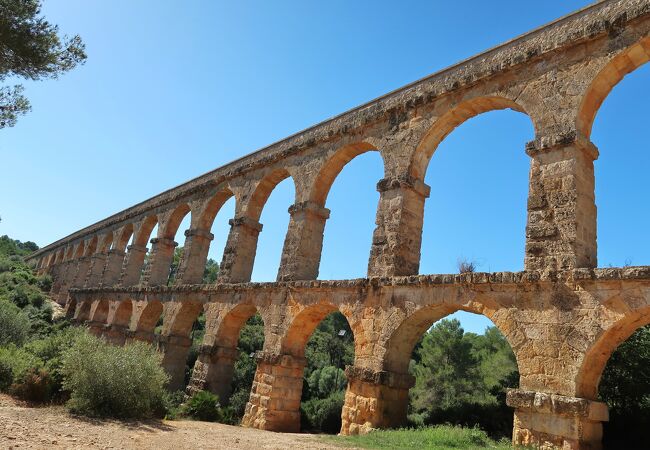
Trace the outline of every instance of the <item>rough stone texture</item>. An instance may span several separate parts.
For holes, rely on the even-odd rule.
[[[599,153],[590,140],[592,122],[604,98],[625,75],[650,60],[650,0],[607,0],[593,5],[313,127],[170,190],[44,247],[29,258],[39,272],[53,275],[52,296],[65,305],[67,315],[116,343],[137,339],[156,343],[163,354],[174,388],[181,385],[192,322],[205,310],[207,331],[189,390],[208,388],[227,397],[239,331],[247,319],[259,311],[265,322],[265,342],[243,424],[271,430],[298,430],[304,347],[312,331],[327,314],[339,310],[346,316],[355,334],[355,363],[348,371],[349,384],[343,412],[343,434],[400,424],[405,415],[409,385],[408,360],[418,338],[435,321],[459,309],[488,316],[507,338],[517,357],[522,393],[509,395],[516,412],[513,441],[549,447],[597,448],[605,414],[584,413],[596,399],[600,375],[611,352],[637,328],[650,322],[650,267],[596,269],[596,215],[593,162]],[[423,213],[429,189],[424,183],[427,166],[438,145],[454,128],[478,114],[507,107],[529,115],[536,137],[524,149],[531,158],[526,229],[525,271],[452,275],[418,275]],[[369,151],[379,152],[384,164],[384,177],[377,185],[380,195],[366,280],[317,281],[329,191],[343,167],[356,156]],[[276,283],[250,283],[263,207],[276,185],[290,177],[296,193]],[[235,212],[225,249],[217,286],[200,286],[200,282],[212,237],[209,230],[221,206],[234,196]],[[189,214],[190,224],[175,286],[166,286],[175,236],[183,217]],[[152,240],[151,261],[142,276],[146,245]],[[159,338],[152,333],[161,315],[164,328]]]

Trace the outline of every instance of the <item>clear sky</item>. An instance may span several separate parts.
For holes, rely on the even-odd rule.
[[[24,84],[34,110],[20,119],[16,128],[0,130],[0,152],[3,162],[0,184],[0,233],[44,245],[176,185],[302,129],[507,40],[590,3],[584,0],[529,2],[507,0],[450,2],[444,1],[276,1],[215,1],[45,0],[44,14],[66,34],[80,34],[87,45],[88,63],[56,80]],[[480,271],[522,270],[529,159],[523,145],[533,138],[532,124],[525,115],[511,111],[489,112],[466,122],[445,139],[433,157],[425,180],[433,189],[425,211],[421,273],[453,273],[461,256],[478,262]],[[592,138],[602,153],[596,164],[597,184],[599,265],[650,264],[649,213],[647,176],[650,163],[647,139],[650,69],[644,66],[617,85],[597,116]],[[383,176],[381,157],[369,152],[350,162],[336,181],[326,203],[332,213],[326,227],[320,278],[353,278],[365,275],[378,197],[376,182]],[[277,186],[265,208],[253,280],[274,280],[289,217],[286,209],[294,202],[290,179]],[[233,209],[232,201],[219,214],[212,230],[216,236],[209,255],[220,261]],[[466,330],[481,332],[488,322],[476,316],[460,315]],[[182,246],[185,223],[176,238]]]

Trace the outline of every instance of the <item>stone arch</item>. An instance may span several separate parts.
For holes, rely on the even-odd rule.
[[[99,323],[105,323],[107,322],[110,306],[108,300],[103,299],[98,301],[97,305],[94,307],[94,311],[91,312],[90,322]]]
[[[292,319],[288,329],[282,341],[281,348],[281,353],[285,354],[289,354],[295,357],[304,357],[306,346],[310,337],[320,323],[330,314],[334,312],[341,311],[334,304],[324,302],[308,306],[303,309]],[[352,321],[343,313],[349,324]]]
[[[190,212],[190,208],[188,204],[184,203],[179,205],[173,210],[164,224],[165,225],[161,224],[161,228],[159,229],[158,236],[162,238],[174,239],[180,225],[186,215]]]
[[[95,235],[86,243],[84,251],[83,256],[89,256],[95,253],[98,243],[98,239],[97,235]]]
[[[119,232],[116,238],[113,240],[112,247],[114,249],[122,251],[125,251],[128,244],[132,236],[134,231],[134,227],[132,223],[128,223]]]
[[[194,323],[203,310],[203,306],[200,302],[185,301],[178,303],[165,303],[164,314],[163,330],[162,334],[169,335],[187,337],[189,336]]]
[[[606,98],[615,86],[628,74],[632,72],[650,60],[650,36],[646,36],[629,47],[612,59],[596,76],[587,89],[578,110],[576,128],[579,134],[589,138],[591,134],[594,121],[599,109]]]
[[[75,309],[74,318],[76,321],[81,323],[89,320],[92,306],[91,302],[88,300],[84,301],[78,302]]]
[[[115,325],[124,327],[128,327],[130,323],[132,315],[133,309],[133,305],[131,299],[126,299],[119,302],[112,319],[112,325]]]
[[[234,196],[234,194],[229,187],[225,187],[220,190],[209,199],[204,208],[200,211],[196,220],[192,220],[192,226],[199,229],[205,230],[209,230],[211,229],[217,215],[227,201]]]
[[[650,305],[646,305],[629,313],[601,333],[585,353],[576,380],[576,396],[593,400],[596,400],[598,396],[598,389],[601,377],[609,359],[616,348],[628,339],[635,331],[644,326],[650,324]]]
[[[409,174],[416,179],[423,180],[430,160],[440,143],[456,128],[466,121],[480,114],[487,112],[496,110],[511,109],[531,117],[524,109],[521,105],[512,100],[505,97],[497,96],[485,96],[469,99],[461,102],[437,118],[417,147],[410,163]]]
[[[145,218],[142,222],[133,239],[133,244],[139,246],[146,247],[150,236],[153,229],[158,223],[158,219],[156,215],[152,215]]]
[[[237,347],[241,331],[247,320],[254,316],[258,311],[255,305],[249,304],[240,304],[229,310],[226,314],[225,314],[217,331],[215,342],[218,345],[222,347],[233,348]]]
[[[287,169],[279,168],[271,172],[259,181],[248,202],[245,213],[244,215],[256,221],[259,221],[263,208],[275,187],[285,179],[290,178],[294,181],[294,188],[296,188],[296,184]]]
[[[130,328],[132,331],[139,332],[153,333],[154,330],[159,320],[163,313],[164,308],[162,302],[158,300],[149,300],[145,305],[141,312],[137,316],[133,315],[131,319],[131,323]]]
[[[315,180],[311,191],[309,200],[317,204],[323,208],[326,203],[327,197],[334,182],[345,166],[356,157],[364,153],[371,151],[379,151],[376,147],[366,142],[359,142],[352,144],[346,145],[337,150],[325,163],[321,168],[318,175]],[[379,153],[383,163],[383,156],[380,151]]]
[[[107,253],[111,247],[114,239],[114,234],[113,232],[109,232],[104,235],[100,241],[97,252],[100,253]]]
[[[81,257],[85,254],[84,253],[85,246],[83,241],[77,243],[72,253],[72,259],[76,259]]]
[[[463,311],[484,316],[491,320],[503,335],[513,351],[518,367],[520,363],[517,348],[508,332],[510,328],[489,309],[478,303],[471,302],[462,306],[446,304],[431,305],[422,307],[405,317],[389,336],[386,343],[386,352],[383,359],[383,365],[385,370],[398,373],[408,373],[408,368],[412,353],[420,337],[436,322],[458,311]]]
[[[62,262],[64,258],[65,254],[65,250],[64,249],[60,249],[56,254],[54,261],[54,264],[57,264]]]

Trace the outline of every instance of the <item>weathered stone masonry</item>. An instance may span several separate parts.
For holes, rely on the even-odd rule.
[[[325,315],[338,310],[347,317],[355,336],[355,363],[346,370],[348,380],[341,433],[352,434],[403,423],[412,379],[407,370],[411,351],[421,334],[436,320],[462,309],[488,316],[504,334],[515,352],[520,372],[520,389],[509,392],[508,403],[515,408],[513,442],[563,448],[598,448],[608,408],[597,400],[599,378],[611,352],[640,326],[650,323],[650,268],[597,269],[594,161],[599,152],[590,140],[592,122],[604,98],[623,77],[650,59],[650,0],[602,1],[217,169],[44,247],[29,258],[39,270],[53,275],[52,295],[66,307],[68,314],[118,345],[135,339],[155,343],[162,352],[173,390],[181,387],[192,322],[204,311],[207,330],[188,390],[210,389],[227,399],[240,328],[257,311],[264,319],[265,339],[243,424],[273,431],[298,431],[305,342]],[[453,275],[418,275],[424,206],[430,190],[423,181],[429,161],[441,141],[458,125],[483,112],[507,108],[527,114],[535,129],[535,139],[524,147],[531,160],[524,272]],[[376,150],[383,158],[385,174],[377,186],[380,195],[366,280],[317,281],[325,225],[329,215],[327,195],[341,169],[357,155]],[[276,283],[250,283],[264,205],[277,184],[288,177],[294,181],[295,196]],[[223,204],[234,196],[236,206],[227,243],[212,242],[211,225]],[[217,285],[200,285],[209,245],[226,245]],[[173,286],[166,286],[178,228],[188,213],[191,225],[185,232],[184,254]],[[164,317],[162,334],[153,334],[159,317]],[[148,246],[151,254],[144,273],[143,265]]]

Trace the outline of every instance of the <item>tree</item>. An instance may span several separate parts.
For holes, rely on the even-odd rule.
[[[84,44],[78,34],[72,37],[60,36],[58,26],[50,23],[41,16],[41,0],[0,0],[0,83],[11,77],[19,77],[32,80],[55,78],[79,65],[84,63],[86,57]],[[19,116],[31,110],[29,102],[23,95],[23,87],[20,85],[0,87],[0,128],[14,126]]]

